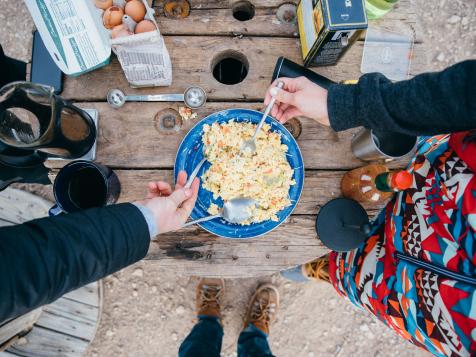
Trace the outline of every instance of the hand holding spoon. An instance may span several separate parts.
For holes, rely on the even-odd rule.
[[[254,205],[256,207],[257,203],[254,199],[246,198],[234,198],[225,203],[223,207],[218,214],[198,219],[187,223],[182,226],[185,227],[199,223],[211,220],[218,218],[222,218],[230,223],[237,224],[241,223],[251,218],[251,213],[250,208]]]
[[[260,121],[252,138],[243,142],[241,149],[242,154],[243,153],[255,153],[256,151],[256,139],[257,135],[261,129],[267,116],[268,116],[275,103],[276,99],[275,94],[266,108],[266,109]],[[279,81],[276,87],[279,89],[283,88],[284,84],[282,81]]]

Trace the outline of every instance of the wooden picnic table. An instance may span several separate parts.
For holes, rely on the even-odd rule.
[[[158,2],[157,19],[173,63],[173,82],[170,87],[139,89],[130,88],[116,59],[112,58],[111,64],[103,68],[75,78],[65,78],[63,96],[77,102],[80,107],[97,109],[99,113],[99,135],[97,161],[113,168],[119,176],[122,186],[120,201],[125,202],[140,199],[145,195],[147,181],[162,179],[172,181],[175,154],[182,139],[196,122],[211,113],[230,108],[249,108],[261,110],[264,93],[270,82],[276,60],[280,55],[302,64],[296,24],[279,21],[276,16],[277,8],[288,0],[252,0],[255,10],[254,18],[247,21],[237,21],[232,14],[233,1],[205,0],[191,0],[191,15],[182,19],[164,18]],[[263,237],[246,240],[233,240],[216,237],[197,226],[161,235],[151,245],[147,258],[164,267],[190,275],[230,277],[243,277],[267,275],[309,261],[328,252],[317,237],[315,226],[316,215],[322,205],[331,199],[340,196],[340,180],[345,171],[364,164],[352,156],[349,144],[356,129],[337,133],[308,119],[300,118],[303,130],[298,140],[304,159],[306,171],[303,194],[292,216],[277,229]],[[197,111],[198,118],[184,122],[180,130],[173,133],[162,131],[157,124],[156,114],[163,109],[171,108],[177,110],[181,103],[128,103],[119,110],[112,109],[104,100],[109,89],[118,88],[128,94],[141,93],[182,93],[189,85],[200,85],[208,93],[208,103]],[[411,75],[427,71],[427,62],[418,22],[409,0],[401,0],[398,6],[381,20],[372,23],[396,31],[412,31],[416,34]],[[241,83],[234,85],[221,84],[212,76],[212,66],[223,53],[241,53],[248,65],[248,75]],[[315,71],[336,81],[359,78],[362,53],[364,43],[363,38],[354,44],[336,66],[314,68]],[[370,216],[380,208],[367,206]],[[57,167],[63,165],[56,161],[49,164]]]

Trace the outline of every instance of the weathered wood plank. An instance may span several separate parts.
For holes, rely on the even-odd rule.
[[[293,214],[317,214],[319,208],[330,200],[341,196],[340,183],[341,179],[345,171],[306,171],[303,191],[299,202]],[[144,198],[147,190],[147,183],[151,181],[164,180],[171,183],[173,182],[173,174],[172,170],[115,170],[119,177],[122,189],[119,202],[130,202]],[[382,205],[363,205],[372,214],[384,206]]]
[[[24,315],[17,318],[1,324],[0,329],[0,350],[5,347],[1,347],[10,340],[21,332],[26,331],[33,327],[34,323],[38,320],[39,317],[42,312],[42,308],[38,308]]]
[[[216,237],[196,227],[192,227],[159,236],[157,241],[151,244],[147,259],[157,260],[156,264],[166,268],[173,269],[184,275],[207,276],[217,276],[229,278],[267,275],[311,260],[328,252],[318,239],[314,228],[315,216],[292,216],[287,222],[263,237],[245,240],[233,240]]]
[[[195,12],[201,10],[219,10],[223,9],[232,10],[233,5],[239,0],[191,0],[191,15]],[[396,14],[401,17],[406,18],[413,17],[417,18],[413,5],[411,4],[411,0],[400,0],[391,12],[385,15],[383,19],[387,21],[393,19]],[[298,4],[299,0],[293,0],[289,1],[283,0],[252,0],[251,2],[257,10],[265,8],[276,8],[285,3],[291,3]],[[164,0],[148,0],[150,4],[154,4],[154,6],[157,10],[158,17],[163,16],[162,11]],[[375,20],[371,20],[370,23],[375,23]],[[231,17],[231,11],[228,13]]]
[[[95,282],[82,287],[82,288],[72,291],[64,295],[63,297],[72,300],[85,304],[92,306],[99,307],[98,291],[98,287],[99,283]]]
[[[236,20],[232,14],[232,9],[198,9],[191,12],[189,17],[179,20],[162,16],[157,17],[160,30],[163,35],[210,35],[233,36],[241,35],[250,36],[298,37],[297,23],[288,23],[280,22],[276,16],[276,8],[266,8],[256,9],[254,17],[250,20],[245,22]]]
[[[18,343],[10,347],[7,352],[17,355],[24,356],[82,356],[86,350],[89,342],[93,339],[95,335],[100,314],[100,303],[99,283],[95,282],[88,285],[66,295],[57,300],[52,304],[44,306],[41,314],[32,331],[26,336],[24,341],[20,344]]]
[[[0,217],[6,226],[10,222],[10,224],[20,223],[48,215],[48,210],[51,206],[51,204],[37,196],[31,194],[17,189],[9,188],[0,193]]]
[[[67,294],[49,305],[44,306],[41,314],[33,329],[26,337],[22,344],[16,344],[9,348],[7,352],[17,355],[24,356],[82,356],[86,350],[88,344],[94,337],[101,311],[101,299],[99,283],[95,282]],[[42,348],[39,355],[38,348]]]
[[[105,103],[82,103],[78,106],[95,108],[100,112],[99,127],[99,137],[97,161],[118,168],[173,168],[177,150],[183,137],[198,120],[216,111],[232,108],[247,108],[259,110],[263,107],[261,103],[209,103],[197,111],[198,119],[185,122],[181,130],[171,133],[157,130],[154,119],[157,112],[166,108],[178,108],[178,104],[166,103],[128,103],[119,110],[112,109]],[[348,169],[362,166],[363,162],[353,157],[350,147],[351,140],[357,129],[336,133],[329,128],[322,126],[311,120],[303,118],[301,121],[303,130],[298,142],[302,152],[306,169]],[[52,167],[60,167],[64,165],[64,161],[51,161],[47,164]]]
[[[80,101],[105,101],[107,93],[112,87],[116,87],[124,91],[128,94],[139,93],[181,93],[190,85],[201,85],[206,91],[210,100],[217,101],[237,100],[246,101],[262,100],[270,82],[276,61],[279,56],[285,56],[298,63],[302,63],[298,39],[282,38],[243,37],[245,38],[181,36],[165,38],[172,59],[174,75],[174,81],[170,87],[160,88],[134,89],[130,88],[115,57],[108,66],[75,78],[69,77],[65,79],[63,97]],[[212,75],[212,64],[216,56],[230,50],[238,52],[244,55],[249,63],[249,69],[247,77],[241,83],[234,85],[226,85],[218,82]],[[315,71],[336,81],[359,78],[361,74],[360,69],[363,44],[360,41],[351,47],[336,66],[318,67]],[[423,44],[415,44],[413,60],[411,71],[412,75],[423,72],[428,69],[426,55]]]
[[[84,340],[91,341],[94,337],[97,322],[99,318],[99,308],[62,297],[56,301],[54,303],[44,307],[43,312],[34,327],[39,326],[59,333],[60,334],[67,334]],[[96,290],[96,303],[98,302],[97,289]]]
[[[231,8],[238,0],[191,0],[190,3],[192,9],[216,9]],[[252,0],[251,2],[256,8],[269,7],[276,7],[286,2],[289,3],[298,3],[298,1],[270,0]],[[163,6],[164,0],[155,0],[154,3],[155,7],[159,8]]]
[[[157,11],[157,19],[162,34],[171,36],[186,35],[208,35],[235,36],[241,34],[247,36],[299,37],[297,23],[284,23],[279,20],[276,15],[278,7],[260,7],[256,8],[254,17],[250,20],[246,21],[238,21],[233,16],[231,4],[227,6],[219,9],[215,8],[198,8],[191,11],[189,17],[180,20],[172,18],[165,17],[161,11]],[[370,22],[370,26],[377,26],[392,31],[402,33],[414,33],[416,37],[416,42],[421,42],[424,40],[417,14],[413,10],[413,8],[408,0],[403,0],[394,10],[389,13],[382,19]]]
[[[16,344],[7,351],[20,356],[29,357],[33,355],[36,357],[49,357],[53,356],[76,357],[82,356],[90,341],[85,341],[81,339],[62,334],[39,327],[35,327],[26,337],[27,343],[22,345]]]

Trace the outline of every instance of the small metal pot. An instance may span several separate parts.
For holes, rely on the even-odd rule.
[[[410,155],[415,152],[417,144],[417,137],[393,132],[375,132],[364,127],[360,132],[356,134],[351,143],[351,148],[354,155],[358,158],[365,161],[372,161],[384,159],[387,160],[399,159]]]

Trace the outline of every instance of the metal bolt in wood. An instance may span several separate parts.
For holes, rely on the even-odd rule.
[[[167,0],[164,4],[164,12],[165,16],[178,19],[185,18],[189,16],[190,12],[190,5],[189,1],[185,0]]]
[[[183,124],[183,121],[179,113],[175,110],[171,108],[167,108],[162,110],[157,113],[154,119],[156,128],[159,132],[168,133],[175,133],[180,130]]]
[[[295,23],[297,18],[297,17],[296,13],[297,9],[296,5],[291,3],[285,3],[280,6],[277,11],[276,15],[279,21],[285,23]]]

